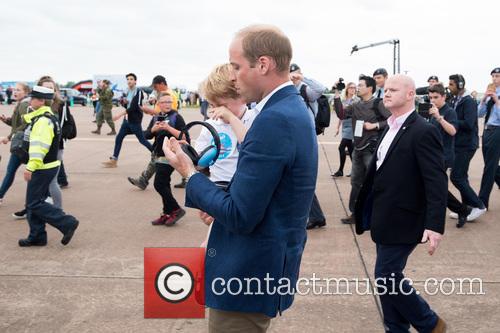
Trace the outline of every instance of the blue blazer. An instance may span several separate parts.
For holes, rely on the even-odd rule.
[[[278,90],[268,101],[253,123],[247,134],[240,150],[237,168],[227,192],[217,188],[204,174],[197,174],[191,177],[186,188],[186,206],[201,209],[215,218],[208,243],[205,265],[205,283],[206,305],[211,308],[228,311],[251,312],[262,313],[272,317],[291,306],[302,255],[307,238],[305,228],[315,188],[318,167],[317,142],[312,114],[308,109],[294,86],[290,85]],[[244,287],[240,294],[232,295],[238,291],[240,285],[231,279],[229,289],[221,295],[231,278],[239,279]],[[273,293],[273,287],[280,287],[281,295],[277,292]],[[286,278],[288,282],[278,283],[280,278]],[[251,295],[242,295],[249,291]]]

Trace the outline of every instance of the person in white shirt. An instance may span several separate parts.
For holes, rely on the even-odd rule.
[[[244,139],[248,129],[249,129],[258,113],[257,109],[248,109],[245,102],[237,91],[231,78],[231,74],[232,68],[230,64],[223,64],[216,67],[200,85],[200,90],[210,104],[209,112],[210,118],[206,122],[215,128],[220,137],[221,145],[221,151],[216,162],[209,168],[210,180],[222,187],[227,186],[231,180],[236,169],[239,155],[239,148]],[[210,132],[204,127],[194,145],[195,149],[200,152],[208,146],[213,144],[213,138]],[[200,216],[206,225],[211,225],[214,219],[203,212],[200,212]]]

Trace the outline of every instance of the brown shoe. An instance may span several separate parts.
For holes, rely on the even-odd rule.
[[[114,135],[116,135],[116,131],[114,129],[110,132],[106,134],[109,136]]]
[[[117,166],[117,160],[113,159],[109,159],[111,160],[102,163],[104,168],[116,168]]]
[[[101,133],[100,129],[95,129],[97,130],[90,132],[94,134],[100,135]]]
[[[438,316],[438,321],[436,326],[435,327],[432,331],[432,333],[445,333],[447,329],[447,326],[444,320],[439,317]]]

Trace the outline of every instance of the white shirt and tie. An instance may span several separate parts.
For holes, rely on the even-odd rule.
[[[387,123],[389,127],[389,129],[383,138],[378,148],[377,153],[376,169],[378,170],[383,163],[385,159],[389,149],[391,145],[402,126],[406,120],[415,110],[410,110],[412,111],[407,112],[400,116],[396,117],[392,115],[387,119]]]

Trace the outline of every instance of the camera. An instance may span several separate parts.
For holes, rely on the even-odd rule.
[[[344,80],[343,78],[339,78],[338,82],[334,88],[336,89],[334,90],[342,91],[346,87],[344,83],[343,84]]]
[[[166,120],[166,116],[164,115],[158,115],[157,117],[157,121],[160,122],[164,122]]]
[[[418,106],[418,114],[424,118],[426,119],[430,119],[431,116],[429,112],[433,105],[430,103],[419,103]]]

